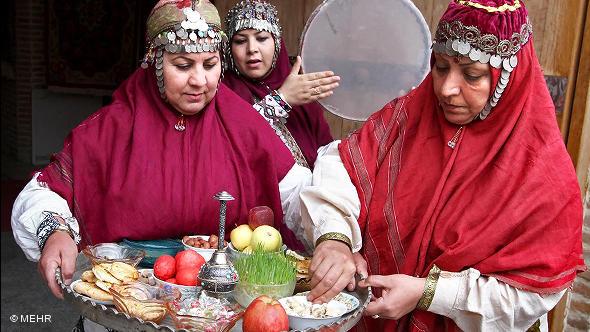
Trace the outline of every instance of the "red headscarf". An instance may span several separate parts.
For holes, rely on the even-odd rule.
[[[237,224],[246,223],[249,209],[258,205],[268,205],[275,211],[276,225],[280,230],[287,245],[300,249],[294,236],[282,222],[282,213],[278,183],[295,163],[291,154],[265,121],[244,101],[221,83],[216,96],[198,115],[185,117],[186,131],[180,132],[174,128],[179,116],[169,105],[163,102],[157,89],[154,69],[146,69],[139,69],[114,92],[112,104],[101,109],[74,129],[66,140],[64,148],[43,171],[39,179],[67,200],[70,207],[80,224],[84,241],[89,244],[116,241],[126,238],[137,240],[176,238],[189,234],[217,234],[219,221],[219,202],[212,198],[218,191],[226,190],[237,199],[227,203],[227,226],[229,231]]]
[[[455,148],[451,149],[446,143],[457,133],[458,126],[447,122],[434,94],[431,75],[417,88],[409,94],[391,102],[368,119],[365,125],[340,145],[340,154],[358,192],[362,206],[359,221],[364,238],[363,253],[368,262],[370,274],[388,275],[397,273],[425,277],[434,263],[443,270],[456,272],[471,268],[478,269],[484,275],[496,278],[514,287],[540,293],[555,293],[571,285],[577,273],[585,269],[582,253],[582,217],[581,196],[574,169],[563,143],[555,118],[555,112],[531,40],[517,53],[518,63],[500,100],[485,120],[476,120],[464,127]],[[459,21],[478,28],[483,32],[503,35],[502,29],[520,28],[520,23],[526,22],[526,11],[523,6],[516,12],[493,13],[460,4],[455,1],[450,4],[441,21]],[[357,328],[371,331],[440,331],[457,329],[452,320],[429,312],[416,310],[397,321],[366,318]],[[496,6],[514,1],[480,1],[483,5]],[[500,70],[492,68],[493,86],[498,82]]]
[[[317,156],[317,150],[319,147],[327,144],[333,140],[329,127],[323,115],[324,109],[316,102],[300,106],[293,106],[287,119],[286,126],[299,146],[309,165],[312,169]],[[286,48],[282,40],[280,50],[275,67],[268,76],[264,78],[261,82],[255,82],[242,76],[238,76],[235,72],[229,70],[224,73],[225,77],[223,82],[244,99],[250,103],[254,103],[254,97],[261,99],[270,93],[262,83],[263,83],[271,89],[276,90],[280,88],[291,71],[291,67]]]

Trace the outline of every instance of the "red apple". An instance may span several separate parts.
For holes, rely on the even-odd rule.
[[[166,280],[175,276],[176,270],[176,263],[175,258],[169,255],[162,255],[157,258],[155,262],[153,267],[154,271],[154,275],[161,280]]]
[[[176,271],[187,268],[191,268],[196,269],[198,272],[200,268],[205,262],[205,259],[201,255],[195,251],[190,249],[189,249],[178,252],[175,257],[176,263]]]
[[[271,208],[267,206],[257,206],[249,210],[248,219],[248,224],[252,230],[256,229],[258,226],[265,225],[274,226],[274,214]]]
[[[266,295],[262,295],[253,300],[248,307],[247,307],[243,317],[243,332],[258,332],[262,331],[267,332],[289,331],[289,322],[287,314],[281,304],[276,300]]]
[[[196,269],[192,267],[188,267],[177,271],[175,279],[176,279],[176,284],[181,285],[189,286],[193,286],[200,285],[200,281],[198,279],[198,275],[200,268]]]

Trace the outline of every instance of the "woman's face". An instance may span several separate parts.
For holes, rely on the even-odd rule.
[[[432,73],[435,94],[447,120],[452,123],[462,125],[469,123],[481,112],[489,98],[491,89],[492,79],[489,65],[473,61],[467,57],[452,57],[445,54],[435,53],[435,62]]]
[[[266,31],[260,31],[253,29],[246,29],[238,32],[232,37],[231,44],[232,57],[237,68],[242,75],[252,79],[260,79],[266,76],[272,68],[275,49],[275,42],[272,34]]]
[[[212,100],[216,93],[222,69],[220,56],[218,51],[216,52],[186,53],[173,53],[165,52],[163,58],[163,73],[165,90],[165,94],[169,103],[179,112],[186,115],[193,115],[203,110],[208,103]]]

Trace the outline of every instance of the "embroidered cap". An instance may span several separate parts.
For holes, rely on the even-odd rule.
[[[238,32],[245,29],[254,29],[260,31],[267,31],[273,35],[275,43],[275,50],[272,68],[274,68],[275,63],[280,50],[280,45],[282,30],[279,20],[277,8],[269,3],[258,0],[243,0],[235,5],[229,10],[225,19],[226,31],[229,42],[225,53],[230,60],[230,66],[239,74],[233,62],[233,57],[231,57],[231,38]]]
[[[147,20],[147,31],[146,35],[147,49],[141,67],[146,68],[151,64],[155,65],[158,87],[161,95],[164,96],[163,68],[163,52],[178,53],[184,52],[189,53],[212,52],[223,49],[223,43],[226,38],[220,26],[220,19],[217,9],[207,0],[160,0],[152,10]]]
[[[509,81],[511,73],[518,64],[518,53],[523,46],[527,44],[532,34],[532,29],[524,3],[520,0],[454,0],[449,5],[438,24],[432,48],[434,53],[444,53],[450,56],[468,56],[471,60],[480,62],[501,70],[500,78],[490,99],[479,115],[482,120],[486,118],[499,101]]]

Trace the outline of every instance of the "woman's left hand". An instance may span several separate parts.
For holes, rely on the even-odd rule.
[[[426,279],[414,277],[402,274],[386,275],[373,275],[359,282],[359,287],[365,287],[382,288],[381,297],[375,298],[369,303],[364,315],[371,316],[377,315],[379,318],[392,319],[397,320],[405,315],[415,309],[423,293]]]
[[[339,86],[340,77],[335,75],[332,71],[328,71],[300,74],[301,64],[302,61],[299,55],[293,66],[292,70],[278,90],[283,96],[286,102],[293,106],[307,104],[327,97],[333,94],[333,90]]]

